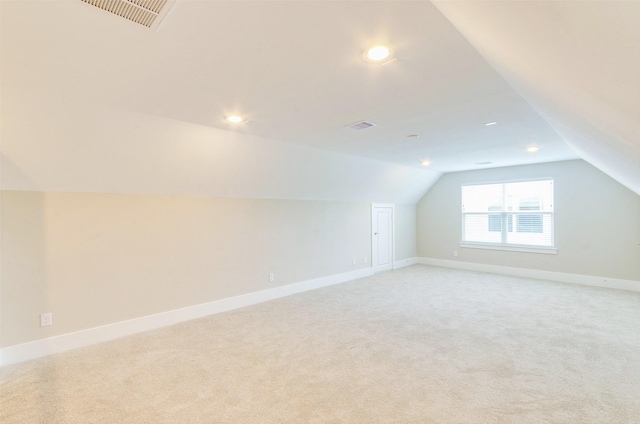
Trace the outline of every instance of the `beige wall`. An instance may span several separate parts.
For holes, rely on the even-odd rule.
[[[420,201],[417,206],[418,256],[425,257],[587,275],[640,281],[640,197],[583,160],[570,161],[445,174]],[[460,248],[461,230],[461,183],[487,182],[538,177],[553,177],[555,192],[555,244],[558,251],[556,255]],[[453,256],[454,250],[458,252],[458,257]]]
[[[369,203],[286,200],[263,200],[178,196],[2,191],[2,277],[1,315],[3,347],[283,285],[370,267],[371,210]],[[411,238],[412,227],[415,238],[415,221],[404,224],[401,220],[410,219],[412,206],[398,207],[396,240],[398,257],[415,256],[415,240]],[[39,328],[39,314],[53,311],[53,327]],[[272,271],[277,279],[270,284],[268,276]]]

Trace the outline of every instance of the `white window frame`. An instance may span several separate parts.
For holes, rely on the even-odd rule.
[[[509,251],[548,254],[557,254],[557,249],[555,246],[555,204],[554,210],[549,212],[535,211],[501,211],[502,235],[501,243],[469,241],[465,241],[465,215],[481,214],[486,216],[487,212],[463,212],[461,206],[461,238],[460,247],[464,248],[468,248]],[[508,215],[530,215],[533,213],[538,214],[547,215],[551,216],[552,228],[551,241],[553,246],[543,246],[506,243],[506,237],[507,233],[506,228],[508,221]],[[495,181],[465,183],[461,184],[461,202],[462,200],[462,187],[467,186],[517,183],[522,182],[544,181],[549,180],[554,181],[553,177],[541,177],[537,178]],[[555,186],[553,196],[555,199]]]

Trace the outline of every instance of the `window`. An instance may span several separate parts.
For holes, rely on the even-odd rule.
[[[467,185],[462,185],[462,242],[492,246],[515,247],[553,248],[554,244],[553,187],[553,179],[545,180],[489,184]]]

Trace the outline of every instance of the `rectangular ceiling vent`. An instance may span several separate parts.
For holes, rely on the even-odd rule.
[[[348,127],[355,130],[363,130],[377,125],[375,124],[370,122],[364,121],[360,121],[355,123],[347,125],[347,127]]]
[[[121,17],[152,29],[156,29],[162,20],[174,4],[176,0],[80,0],[84,2]]]

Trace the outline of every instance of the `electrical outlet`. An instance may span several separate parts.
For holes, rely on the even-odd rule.
[[[354,265],[355,267],[356,263],[356,259],[353,259],[352,261],[352,265]]]
[[[41,327],[50,326],[52,325],[52,313],[44,313],[40,315],[40,325]]]
[[[458,252],[456,251],[454,251],[453,254],[454,257],[457,257],[458,256]]]
[[[270,282],[274,282],[275,278],[275,274],[274,273],[270,273],[269,276],[269,280]]]
[[[368,258],[366,257],[364,257],[364,263],[367,264],[368,262]]]

